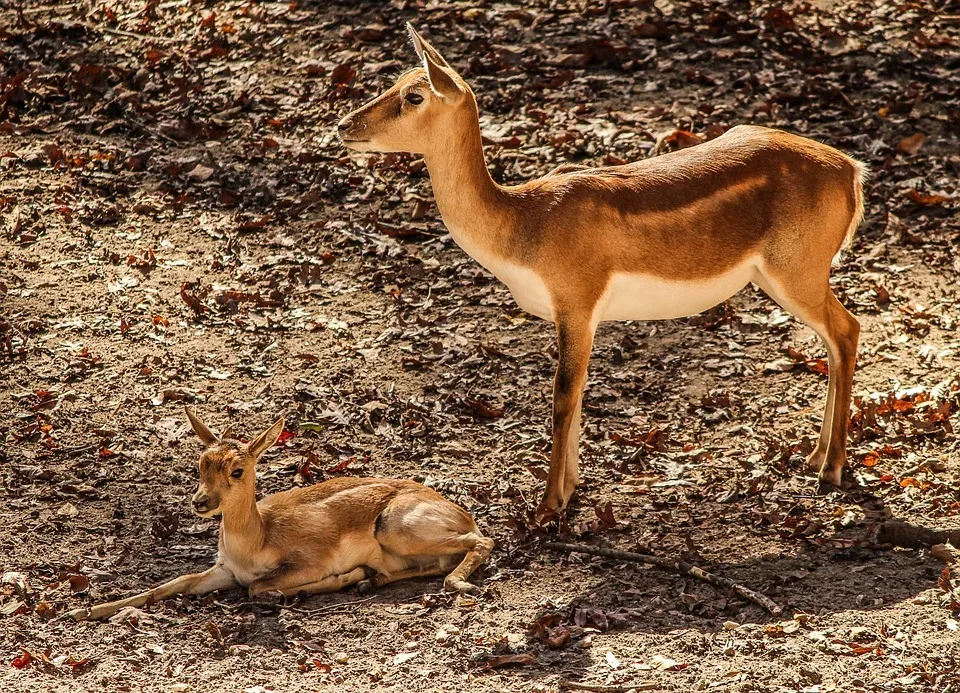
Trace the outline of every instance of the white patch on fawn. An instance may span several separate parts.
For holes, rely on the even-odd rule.
[[[218,562],[222,563],[234,576],[238,583],[245,587],[250,585],[255,580],[268,574],[275,569],[277,565],[262,565],[255,561],[256,553],[251,557],[239,552],[231,553],[226,543],[218,556]]]

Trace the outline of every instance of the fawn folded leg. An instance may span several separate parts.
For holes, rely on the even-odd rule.
[[[444,580],[444,586],[448,591],[467,592],[472,592],[476,590],[476,586],[467,581],[470,575],[478,568],[486,562],[494,546],[494,540],[471,533],[461,538],[463,546],[468,547],[463,559],[455,569],[448,574]]]
[[[472,573],[487,560],[494,545],[493,540],[482,536],[470,515],[460,507],[438,495],[428,499],[412,494],[401,494],[391,500],[378,519],[375,537],[382,550],[380,564],[373,566],[378,572],[365,586],[373,587],[408,578],[447,574],[443,585],[451,591],[468,592],[476,588],[466,580]]]
[[[184,575],[152,589],[128,598],[100,604],[91,607],[72,610],[65,615],[78,621],[102,619],[111,616],[126,607],[138,607],[166,599],[181,594],[202,595],[216,590],[232,588],[239,586],[233,574],[220,563],[201,573]]]
[[[251,598],[270,592],[278,592],[286,596],[293,596],[300,593],[315,594],[335,592],[362,581],[366,576],[366,570],[362,567],[358,567],[348,572],[335,575],[330,575],[317,579],[315,570],[284,570],[252,582],[247,589]]]
[[[554,384],[552,445],[550,466],[543,500],[537,510],[536,516],[540,523],[552,519],[561,508],[565,507],[574,491],[579,479],[578,464],[581,401],[586,381],[595,328],[585,311],[570,313],[558,312],[557,319],[558,342],[558,364]]]
[[[364,593],[387,584],[403,580],[424,577],[431,577],[439,575],[443,575],[446,571],[439,560],[426,565],[414,567],[404,570],[387,573],[378,573],[360,583],[359,590]]]

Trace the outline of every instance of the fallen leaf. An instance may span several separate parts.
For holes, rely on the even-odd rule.
[[[926,138],[926,135],[918,132],[913,135],[904,138],[899,141],[896,149],[902,153],[911,155],[916,154],[923,144]]]
[[[487,659],[485,665],[485,669],[495,669],[510,665],[525,666],[536,664],[536,658],[529,653],[519,654],[503,655]]]

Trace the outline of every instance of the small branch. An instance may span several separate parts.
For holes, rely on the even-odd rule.
[[[639,691],[652,690],[658,687],[658,683],[649,681],[637,684],[615,685],[605,685],[581,683],[567,680],[560,680],[559,685],[564,688],[575,690],[593,691],[599,693],[625,693],[631,691]]]
[[[880,525],[877,536],[877,542],[883,544],[890,544],[903,548],[928,548],[938,544],[950,543],[956,546],[960,544],[960,530],[949,531],[943,530],[935,530],[898,520],[890,520]]]
[[[135,39],[141,41],[156,41],[162,43],[171,44],[176,42],[176,39],[164,36],[144,34],[117,29],[108,26],[96,25],[90,23],[69,19],[66,20],[83,27],[93,32],[105,33],[127,38]]]
[[[284,610],[307,615],[330,615],[338,613],[350,613],[346,608],[369,602],[376,598],[375,594],[374,596],[353,601],[336,603],[313,609],[305,609],[290,605],[286,605],[280,602],[262,601],[253,600],[240,602],[236,604],[229,604],[218,601],[213,603],[228,611],[233,612],[252,607],[262,608],[277,611]]]
[[[560,551],[582,553],[632,562],[649,564],[684,575],[689,575],[723,590],[733,591],[742,597],[761,607],[774,616],[780,616],[783,612],[782,608],[766,596],[725,578],[717,576],[681,559],[670,559],[649,555],[590,546],[557,542],[548,542],[543,545],[548,548]]]

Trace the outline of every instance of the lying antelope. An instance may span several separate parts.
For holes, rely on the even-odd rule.
[[[838,151],[808,139],[763,127],[738,126],[710,142],[636,163],[603,168],[562,166],[544,177],[515,187],[494,183],[485,164],[475,95],[453,68],[408,23],[407,27],[422,66],[404,73],[390,89],[340,120],[337,130],[345,146],[360,151],[409,151],[423,156],[441,215],[455,242],[508,287],[521,309],[557,324],[559,361],[554,384],[552,451],[545,495],[537,513],[544,521],[566,505],[578,482],[578,444],[582,396],[595,331],[600,321],[671,319],[697,314],[727,299],[752,282],[814,330],[826,344],[830,375],[822,430],[808,462],[823,483],[839,485],[846,456],[846,432],[860,323],[839,303],[829,284],[831,262],[862,220],[864,166]]]
[[[218,438],[190,409],[186,412],[194,430],[206,447],[199,460],[200,484],[191,504],[200,517],[221,516],[217,564],[204,572],[185,575],[132,597],[68,612],[68,616],[78,620],[106,618],[127,607],[137,607],[182,594],[202,595],[217,590],[246,586],[250,597],[271,593],[286,595],[334,592],[357,583],[362,591],[402,579],[445,574],[444,586],[451,591],[470,592],[476,588],[465,580],[489,557],[494,541],[481,535],[469,513],[430,489],[412,481],[370,478],[339,478],[270,495],[256,502],[255,464],[262,454],[274,444],[285,426],[282,418],[247,445],[226,436]]]

